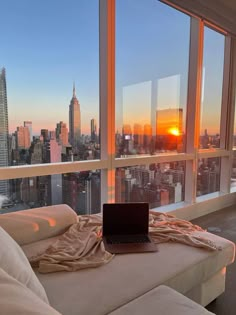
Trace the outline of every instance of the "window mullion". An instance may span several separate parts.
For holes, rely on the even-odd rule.
[[[187,113],[186,136],[186,153],[194,154],[194,159],[191,161],[186,161],[185,188],[185,201],[192,203],[194,203],[196,199],[196,188],[197,178],[198,158],[199,137],[200,123],[200,115],[201,93],[202,70],[203,54],[203,30],[204,26],[202,20],[192,17],[191,19],[190,42],[189,72],[188,85]]]
[[[107,160],[107,169],[101,171],[101,205],[106,202],[113,202],[115,194],[115,171],[113,167],[113,163],[115,154],[115,80],[115,6],[115,0],[100,0],[99,5],[100,5],[99,30],[100,35],[99,40],[99,46],[100,52],[99,56],[100,60],[100,118],[101,152],[101,160]]]

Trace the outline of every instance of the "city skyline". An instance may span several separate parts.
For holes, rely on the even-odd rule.
[[[11,154],[13,159],[10,163],[14,165],[21,164],[34,164],[46,162],[60,162],[63,158],[65,161],[73,159],[82,160],[98,158],[100,155],[100,136],[97,132],[97,126],[96,119],[92,118],[90,121],[90,134],[85,136],[81,134],[81,117],[80,104],[77,98],[75,86],[73,82],[73,88],[72,97],[69,106],[69,132],[66,123],[61,121],[51,130],[43,128],[38,136],[33,136],[33,128],[32,121],[24,121],[24,126],[17,126],[15,132],[10,135],[9,142],[9,154]],[[162,152],[176,151],[180,153],[185,151],[186,136],[184,128],[183,108],[171,108],[165,109],[165,107],[156,111],[155,118],[152,122],[154,125],[149,124],[142,120],[142,123],[133,121],[133,126],[128,122],[122,125],[122,131],[116,131],[116,157],[140,154],[156,154]],[[214,135],[209,135],[206,128],[203,135],[200,135],[199,147],[204,149],[218,147],[220,146],[220,137],[218,133]],[[29,154],[33,153],[38,141],[48,146],[49,161],[45,157],[46,152],[40,157],[38,156],[35,161],[29,156],[25,156],[22,161],[18,155],[21,151],[20,150],[25,149],[29,150]],[[7,100],[6,87],[6,72],[3,67],[2,73],[4,78],[2,88],[3,94],[5,98]],[[5,102],[5,109],[8,125],[7,101]],[[67,151],[71,148],[71,152]]]
[[[56,1],[33,3],[29,0],[23,0],[20,4],[15,0],[10,0],[2,5],[0,27],[5,30],[2,34],[0,56],[1,63],[7,70],[7,80],[9,119],[9,161],[6,166],[20,166],[34,164],[68,162],[100,159],[99,88],[100,75],[99,70],[99,0],[69,0],[65,3]],[[180,153],[185,151],[188,83],[190,30],[190,17],[155,0],[121,0],[116,2],[116,8],[115,77],[115,128],[116,158],[142,154],[151,155],[166,152]],[[89,170],[72,173],[9,179],[8,206],[11,210],[20,206],[32,207],[65,202],[71,205],[75,210],[87,213],[99,210],[101,193],[100,170]],[[139,200],[148,200],[153,207],[182,201],[184,197],[185,161],[166,163],[155,163],[145,166],[140,165],[116,169],[116,192],[118,200],[124,201]],[[225,36],[204,26],[204,48],[203,52],[200,147],[205,149],[219,147],[220,141],[219,130],[224,54],[224,42]],[[220,158],[198,159],[197,196],[219,190],[220,166]],[[4,70],[4,81],[6,87],[6,79]],[[72,81],[74,85],[71,98]],[[75,84],[77,89],[77,97],[75,91]]]
[[[20,6],[17,0],[10,0],[2,4],[0,27],[5,30],[2,34],[0,55],[1,65],[7,69],[8,93],[9,129],[11,133],[24,121],[32,121],[34,135],[39,135],[41,128],[52,130],[57,122],[62,121],[69,125],[66,105],[71,95],[71,85],[74,80],[76,84],[78,97],[81,108],[81,133],[90,134],[90,120],[95,118],[99,126],[99,0],[81,1],[70,0],[65,3],[52,0],[48,3],[44,2],[37,3],[27,0],[23,0]],[[190,17],[155,0],[145,2],[141,0],[129,1],[120,0],[116,2],[116,128],[121,129],[126,120],[133,119],[128,112],[139,113],[138,124],[144,116],[145,122],[150,123],[155,110],[163,109],[163,106],[181,108],[186,112],[190,25]],[[204,77],[202,122],[201,131],[202,135],[207,125],[210,135],[219,132],[219,123],[222,75],[222,67],[224,56],[224,36],[205,27],[204,58]],[[131,89],[137,86],[134,97]],[[138,90],[142,86],[142,96]],[[145,24],[139,21],[145,19]],[[133,108],[140,109],[134,112]],[[156,97],[156,103],[152,100]],[[163,29],[167,30],[164,35]]]

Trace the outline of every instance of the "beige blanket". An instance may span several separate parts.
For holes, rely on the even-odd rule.
[[[86,216],[81,216],[79,222],[71,226],[55,243],[48,247],[45,253],[30,259],[32,266],[37,267],[40,273],[47,273],[59,271],[74,271],[85,268],[96,267],[107,263],[115,256],[105,251],[105,249],[102,240],[102,218],[100,214],[96,215]],[[204,248],[208,250],[215,250],[220,249],[209,240],[208,240],[203,237],[193,235],[192,232],[199,231],[203,231],[200,227],[184,220],[182,220],[168,214],[160,213],[151,211],[149,219],[149,229],[150,235],[154,242],[158,243],[171,241],[183,243],[192,246]]]

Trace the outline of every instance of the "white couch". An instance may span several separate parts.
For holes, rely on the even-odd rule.
[[[225,239],[203,231],[205,236],[221,246],[223,250],[214,252],[177,243],[164,243],[159,245],[159,251],[154,253],[146,253],[118,255],[109,263],[97,268],[86,269],[75,272],[61,272],[49,274],[40,274],[35,270],[36,275],[45,290],[51,307],[64,315],[80,314],[85,315],[99,315],[110,314],[114,315],[129,314],[144,314],[162,314],[180,314],[210,314],[203,307],[219,296],[225,289],[225,274],[227,265],[233,262],[235,247],[233,243]],[[67,204],[22,211],[15,213],[0,215],[0,226],[20,245],[27,258],[41,252],[56,240],[72,224],[78,221],[77,215]],[[0,258],[0,269],[2,263]]]

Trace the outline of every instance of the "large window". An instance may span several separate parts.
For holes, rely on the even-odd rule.
[[[38,176],[23,178],[18,178],[7,181],[10,191],[11,198],[4,200],[4,208],[0,209],[0,213],[4,213],[44,206],[54,205],[63,203],[67,204],[79,214],[90,214],[100,212],[100,170],[95,170],[93,171],[85,171],[73,173],[58,174],[36,177]],[[6,182],[0,181],[0,186]]]
[[[131,155],[153,155],[162,152],[184,152],[184,147],[187,91],[190,29],[190,17],[175,10],[155,0],[144,1],[140,0],[118,0],[116,4],[116,157],[127,157]]]
[[[79,214],[99,213],[104,202],[148,201],[151,209],[174,209],[185,206],[195,208],[196,204],[215,197],[229,194],[231,178],[236,179],[236,170],[235,156],[228,144],[236,145],[231,133],[233,106],[233,92],[231,88],[235,80],[230,66],[236,61],[230,53],[234,39],[219,28],[200,18],[189,15],[156,0],[89,0],[47,1],[9,0],[1,3],[0,84],[0,213],[62,203],[68,204]]]
[[[99,131],[99,0],[61,1],[25,1],[10,0],[2,3],[0,25],[1,33],[0,66],[7,70],[0,72],[1,78],[0,88],[4,96],[4,109],[2,113],[8,120],[4,127],[5,133],[9,133],[9,158],[1,157],[1,166],[49,163],[97,159],[100,157]],[[7,138],[0,140],[6,142]]]
[[[153,208],[183,201],[184,192],[185,162],[181,161],[180,162],[162,163],[153,164],[119,168],[116,169],[116,174],[115,178],[116,184],[116,202],[149,202],[150,208]]]

